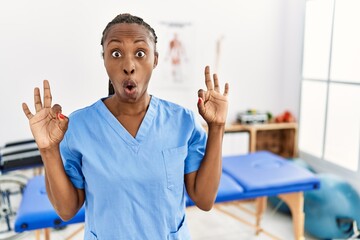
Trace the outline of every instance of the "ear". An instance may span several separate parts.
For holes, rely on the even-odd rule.
[[[158,63],[158,59],[159,55],[158,52],[155,52],[154,55],[154,60],[153,69],[155,69]]]
[[[105,46],[101,45],[101,56],[103,60],[104,58],[104,47]]]

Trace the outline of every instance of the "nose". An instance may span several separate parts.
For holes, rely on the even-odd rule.
[[[128,58],[124,64],[123,66],[123,70],[126,75],[129,75],[134,74],[135,70],[135,66],[134,62],[130,59]]]

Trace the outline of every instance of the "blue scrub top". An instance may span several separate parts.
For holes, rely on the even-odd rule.
[[[186,222],[185,209],[184,174],[198,170],[204,155],[207,136],[202,126],[195,119],[192,111],[170,102],[162,100],[152,96],[149,107],[135,138],[125,129],[106,107],[101,99],[92,105],[77,111],[71,114],[68,129],[60,146],[66,172],[76,188],[84,189],[86,194],[85,207],[86,211],[85,230],[85,239],[114,240],[118,239],[135,240],[191,239]]]

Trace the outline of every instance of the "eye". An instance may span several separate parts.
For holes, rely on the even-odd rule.
[[[143,57],[145,56],[145,52],[143,51],[139,51],[136,53],[136,57],[144,58]]]
[[[119,51],[115,50],[116,51],[113,51],[111,55],[115,58],[117,58],[121,57],[121,53]]]

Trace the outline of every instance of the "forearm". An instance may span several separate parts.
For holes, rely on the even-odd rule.
[[[229,89],[229,85],[226,83],[223,95],[220,92],[220,88],[217,74],[213,74],[213,82],[211,78],[209,66],[205,66],[205,84],[207,88],[207,92],[202,89],[198,90],[198,107],[199,113],[208,124],[208,138],[204,157],[200,167],[197,172],[190,173],[185,176],[185,182],[188,193],[190,197],[198,207],[204,210],[210,210],[214,204],[218,189],[222,172],[222,144],[227,114],[228,104],[227,97]]]
[[[222,144],[224,132],[224,126],[220,125],[216,126],[209,126],[208,131],[208,138],[204,157],[200,167],[197,172],[195,182],[193,188],[193,199],[199,207],[206,210],[212,207],[214,203],[217,193],[221,175],[222,171]]]
[[[73,217],[77,212],[82,205],[84,200],[82,196],[80,196],[79,192],[73,185],[66,174],[63,165],[59,149],[57,146],[56,148],[44,150],[40,150],[44,165],[45,169],[45,176],[46,188],[49,199],[52,204],[59,215],[63,220],[67,220]]]

